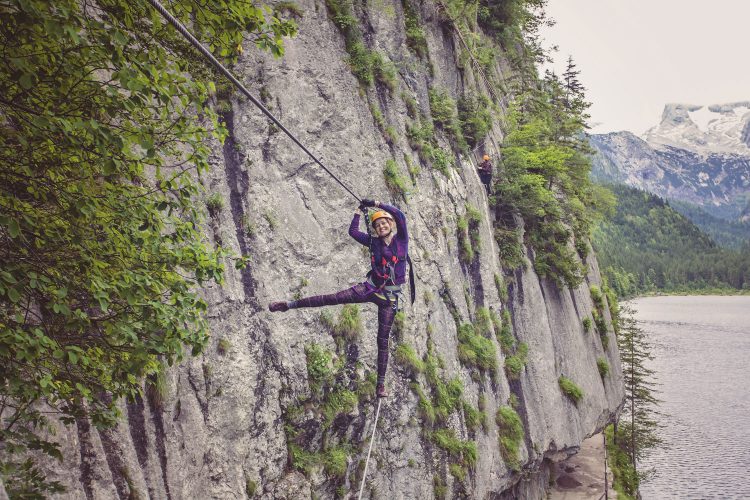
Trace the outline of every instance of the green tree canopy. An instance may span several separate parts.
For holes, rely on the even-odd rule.
[[[607,190],[592,184],[589,179],[591,162],[585,136],[588,103],[584,101],[581,87],[567,88],[554,74],[548,73],[537,89],[530,90],[519,96],[510,117],[510,128],[503,145],[503,170],[496,186],[498,197],[498,222],[513,225],[509,214],[518,213],[524,220],[526,239],[534,251],[534,267],[539,274],[555,279],[558,283],[573,287],[581,283],[585,270],[582,261],[589,253],[588,239],[592,223],[611,210],[614,200]]]
[[[196,294],[195,286],[210,280],[222,282],[224,250],[210,246],[200,234],[199,177],[208,167],[210,138],[224,139],[225,129],[208,103],[215,86],[188,44],[145,3],[120,0],[0,0],[0,192],[0,461],[7,486],[31,489],[32,467],[14,462],[13,455],[28,449],[41,449],[59,457],[57,448],[36,435],[45,422],[38,404],[44,403],[68,422],[81,416],[100,426],[111,424],[117,415],[116,400],[139,393],[144,376],[159,371],[161,358],[171,364],[187,350],[196,355],[206,343],[205,302]],[[246,1],[170,1],[170,9],[221,57],[230,62],[237,57],[244,39],[279,56],[283,53],[282,37],[295,34],[295,23],[278,18],[267,9]]]

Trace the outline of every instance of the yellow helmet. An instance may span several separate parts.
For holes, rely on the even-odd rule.
[[[382,210],[378,210],[371,215],[370,219],[371,225],[375,226],[374,225],[374,222],[378,219],[383,218],[387,218],[395,222],[395,221],[392,215],[386,211]]]
[[[487,161],[488,160],[490,159],[490,156],[486,154],[483,156],[483,160]]]

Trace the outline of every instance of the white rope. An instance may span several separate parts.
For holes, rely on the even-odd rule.
[[[362,496],[367,473],[368,466],[371,453],[375,439],[376,432],[382,398],[378,398],[378,403],[376,413],[375,422],[369,446],[369,448],[366,460],[360,487],[358,499],[361,500]]]

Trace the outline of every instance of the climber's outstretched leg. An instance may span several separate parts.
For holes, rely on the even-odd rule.
[[[269,311],[274,312],[283,312],[288,310],[297,308],[318,307],[343,304],[369,302],[371,295],[364,284],[359,284],[350,288],[332,294],[312,296],[296,300],[290,301],[274,302],[269,305]]]

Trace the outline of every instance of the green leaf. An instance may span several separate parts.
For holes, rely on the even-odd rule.
[[[8,288],[7,290],[8,296],[12,303],[18,303],[20,300],[21,296],[19,292],[14,288]]]
[[[18,222],[16,219],[10,219],[9,221],[8,228],[10,236],[15,239],[16,238],[20,235],[20,230]]]

